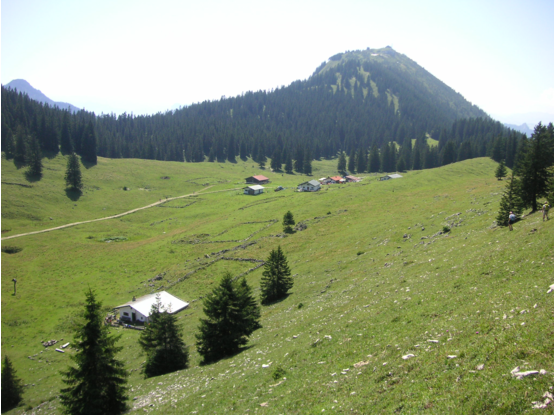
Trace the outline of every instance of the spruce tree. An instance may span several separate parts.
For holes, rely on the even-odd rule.
[[[89,122],[83,134],[82,140],[81,151],[82,159],[90,163],[97,164],[97,143],[96,136],[94,128],[92,121]],[[148,158],[154,158],[154,155],[152,155]]]
[[[312,175],[312,167],[311,162],[312,158],[310,153],[308,150],[304,152],[303,171],[304,174],[308,175]]]
[[[16,407],[22,400],[23,388],[23,383],[17,376],[16,371],[10,359],[5,355],[2,365],[1,374],[1,411],[4,412]]]
[[[370,173],[374,173],[379,172],[380,168],[380,156],[378,148],[375,144],[371,147],[368,164],[368,170]]]
[[[508,219],[511,211],[517,216],[522,214],[523,204],[518,193],[520,185],[517,179],[512,172],[511,177],[507,183],[501,199],[497,218],[496,218],[498,226],[508,226]]]
[[[15,162],[25,163],[26,145],[26,135],[24,130],[21,126],[17,129],[15,137],[14,154],[13,158]]]
[[[283,220],[284,232],[287,233],[293,233],[293,229],[290,226],[295,225],[295,221],[293,215],[289,210],[284,216]]]
[[[80,168],[80,163],[78,157],[75,153],[71,153],[68,158],[65,176],[66,187],[75,190],[83,188],[81,173]]]
[[[293,173],[293,162],[289,151],[287,153],[285,161],[285,169],[286,173],[291,174]]]
[[[241,346],[245,345],[253,331],[261,327],[256,316],[259,308],[251,294],[250,289],[246,289],[243,282],[235,282],[231,274],[226,271],[220,283],[203,301],[203,310],[207,318],[200,319],[199,332],[195,336],[197,340],[196,344],[198,352],[202,356],[204,364],[215,361],[238,352]]]
[[[366,170],[368,162],[368,155],[366,149],[362,148],[358,151],[357,158],[357,165],[356,169],[357,173],[362,173]]]
[[[177,326],[177,319],[175,315],[170,313],[171,310],[164,310],[159,294],[156,296],[156,302],[152,305],[151,312],[149,316],[149,322],[141,333],[139,340],[139,344],[146,354],[146,361],[143,367],[142,372],[146,378],[162,375],[187,368],[189,357],[187,349],[182,337],[181,329]]]
[[[264,265],[263,276],[261,280],[261,300],[262,304],[267,304],[280,299],[287,295],[288,291],[293,287],[293,280],[290,269],[288,265],[287,260],[280,246],[276,250],[272,250]]]
[[[350,152],[347,165],[348,170],[352,173],[356,172],[355,171],[356,161],[356,152],[354,148]]]
[[[60,140],[60,149],[63,155],[70,154],[73,152],[73,147],[71,141],[70,126],[69,111],[64,111]]]
[[[495,176],[498,180],[502,180],[507,174],[507,170],[504,163],[504,160],[501,160],[499,163],[497,168],[495,172]]]
[[[522,150],[524,153],[519,159],[517,170],[521,184],[519,193],[525,207],[531,207],[534,213],[538,207],[537,199],[547,195],[548,184],[550,176],[549,167],[553,165],[552,158],[552,154],[549,154],[549,149],[553,147],[553,129],[549,132],[548,128],[539,123],[535,128],[528,145]]]
[[[38,140],[34,137],[29,137],[27,144],[25,156],[25,162],[28,167],[27,174],[33,177],[41,177],[43,168],[42,161],[42,154]]]
[[[62,371],[63,381],[67,386],[61,390],[60,399],[66,413],[71,415],[90,414],[119,414],[126,410],[127,373],[122,362],[116,359],[116,355],[122,348],[115,345],[121,336],[110,336],[109,327],[103,324],[102,306],[90,288],[86,295],[84,318],[84,325],[76,330],[75,338],[77,353],[69,357],[75,362],[76,367],[70,366],[66,371]]]
[[[397,162],[396,170],[400,172],[404,172],[406,168],[405,159],[404,161],[404,156],[400,156]]]
[[[346,172],[347,164],[345,152],[341,151],[338,158],[338,163],[337,168],[338,172],[343,173],[345,173]]]

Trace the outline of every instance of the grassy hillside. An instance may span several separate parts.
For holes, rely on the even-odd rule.
[[[85,188],[79,199],[67,197],[63,184],[65,161],[60,157],[45,161],[45,176],[40,182],[26,183],[23,172],[2,159],[2,237],[120,213],[170,197],[196,193],[192,197],[178,199],[116,219],[1,241],[2,245],[22,248],[17,254],[2,253],[2,353],[10,356],[26,386],[23,406],[11,413],[33,412],[59,413],[60,370],[67,367],[72,349],[62,355],[39,344],[46,339],[72,341],[72,327],[83,307],[84,291],[91,286],[107,310],[162,287],[192,305],[178,315],[191,355],[190,369],[144,381],[139,372],[144,359],[137,344],[138,332],[120,329],[123,360],[131,372],[129,397],[133,411],[160,413],[344,413],[525,413],[547,391],[553,392],[553,293],[546,293],[553,280],[553,225],[535,214],[516,224],[514,232],[492,226],[504,184],[493,177],[496,164],[488,159],[474,159],[440,168],[403,174],[404,178],[381,182],[367,175],[361,183],[330,187],[317,193],[297,193],[291,188],[307,178],[263,172],[273,180],[270,186],[284,185],[288,190],[247,197],[240,190],[245,177],[261,172],[251,162],[198,164],[99,159],[99,165],[84,171]],[[201,298],[213,289],[226,269],[237,275],[250,270],[252,263],[223,260],[218,252],[227,248],[226,257],[265,259],[279,244],[286,254],[296,282],[289,297],[262,310],[262,328],[254,333],[247,348],[237,355],[208,366],[199,366],[200,358],[193,345],[199,317],[203,316]],[[281,239],[281,221],[287,209],[308,229]],[[335,161],[313,163],[315,178],[334,174]],[[517,365],[523,370],[546,370],[548,374],[516,379],[510,373]],[[247,274],[247,279],[258,294],[262,268]],[[438,234],[445,225],[453,229],[447,234]],[[13,278],[17,278],[17,295],[13,296]],[[163,275],[162,281],[148,281],[157,275]],[[240,246],[245,239],[254,244]]]

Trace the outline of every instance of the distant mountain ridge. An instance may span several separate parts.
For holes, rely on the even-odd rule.
[[[69,109],[72,113],[80,111],[81,109],[71,104],[63,102],[56,102],[49,98],[39,90],[31,86],[26,80],[22,79],[17,79],[7,83],[4,87],[15,90],[19,92],[25,93],[33,100],[47,104],[51,106],[56,106],[61,109]]]
[[[514,130],[522,133],[527,135],[529,138],[533,134],[533,130],[529,128],[529,126],[525,123],[524,123],[520,125],[516,125],[512,124],[504,123],[505,126]]]

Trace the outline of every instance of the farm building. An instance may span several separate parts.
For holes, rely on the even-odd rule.
[[[320,184],[317,180],[310,180],[310,181],[302,183],[298,185],[298,191],[316,191],[320,190],[321,185]]]
[[[340,176],[329,177],[330,183],[345,183],[345,179]]]
[[[247,184],[259,184],[257,185],[269,183],[270,180],[266,177],[262,175],[254,175],[256,176],[252,176],[245,179]]]
[[[379,178],[381,179],[378,180],[382,181],[392,179],[400,178],[404,177],[398,174],[389,174],[391,175],[387,175]]]
[[[347,175],[349,176],[345,176],[345,180],[348,182],[360,182],[362,179],[358,177]]]
[[[260,194],[264,192],[264,187],[259,185],[252,185],[254,186],[249,186],[244,188],[244,194],[247,195],[256,195]]]
[[[132,322],[138,322],[147,323],[151,312],[152,305],[156,303],[158,294],[162,305],[162,310],[172,314],[176,313],[185,308],[190,304],[164,291],[160,292],[155,294],[150,294],[137,298],[133,297],[133,300],[125,304],[124,304],[114,308],[119,311],[120,320]]]

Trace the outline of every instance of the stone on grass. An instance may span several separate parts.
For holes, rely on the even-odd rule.
[[[453,359],[458,357],[455,355],[448,355],[447,358],[449,359]]]
[[[476,366],[476,370],[483,370],[485,365],[483,364],[479,364],[481,365]]]
[[[404,360],[407,360],[413,357],[415,357],[415,355],[413,354],[409,354],[402,356],[403,361]]]

